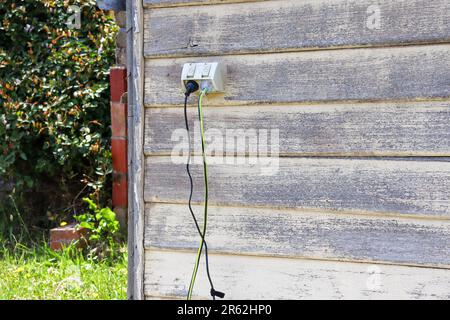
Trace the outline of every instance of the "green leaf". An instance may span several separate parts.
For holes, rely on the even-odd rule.
[[[111,209],[107,208],[104,208],[100,210],[100,213],[103,218],[104,219],[108,221],[114,221],[116,219],[116,215],[115,214]]]
[[[87,229],[92,230],[96,227],[93,224],[86,221],[84,221],[79,224],[80,228],[84,228]]]
[[[95,211],[97,210],[97,206],[91,199],[87,198],[83,198],[83,201],[88,204],[90,210]]]

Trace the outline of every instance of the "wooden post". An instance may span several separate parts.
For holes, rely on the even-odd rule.
[[[128,299],[139,300],[144,299],[144,244],[143,240],[144,230],[144,154],[143,150],[144,132],[144,106],[143,102],[144,86],[143,76],[144,70],[144,59],[143,40],[144,36],[143,27],[143,0],[127,0],[127,29],[128,33],[127,46],[127,64],[129,72],[128,83],[128,104],[129,150],[128,149],[129,160],[128,164],[129,170],[129,206],[128,211],[129,215],[128,234]]]

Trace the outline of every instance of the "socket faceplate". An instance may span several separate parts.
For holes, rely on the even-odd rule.
[[[208,86],[209,93],[216,92],[224,92],[225,90],[224,86],[225,82],[226,72],[226,68],[223,64],[216,62],[210,62],[206,63],[186,63],[183,67],[181,78],[182,85],[183,91],[187,82],[191,80],[197,82],[202,89]]]

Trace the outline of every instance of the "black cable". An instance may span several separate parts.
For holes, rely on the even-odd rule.
[[[188,154],[188,158],[186,166],[186,170],[189,177],[190,183],[190,191],[189,200],[188,204],[189,210],[193,219],[197,230],[203,242],[205,250],[205,259],[207,276],[211,287],[210,293],[214,301],[216,296],[223,298],[224,294],[215,290],[212,279],[210,274],[208,254],[208,249],[204,234],[203,234],[199,225],[196,217],[193,211],[192,204],[193,190],[194,188],[193,183],[193,179],[190,171],[191,153],[191,144],[190,131],[188,122],[187,109],[187,105],[188,99],[191,93],[198,90],[198,85],[196,86],[192,85],[191,87],[187,86],[187,90],[185,94],[184,111],[185,124],[188,137],[188,147],[189,145]]]

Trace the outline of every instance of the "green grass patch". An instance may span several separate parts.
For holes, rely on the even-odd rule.
[[[14,247],[0,246],[0,300],[34,299],[61,300],[97,300],[126,299],[127,275],[127,252],[125,246],[118,247],[114,257],[101,260],[87,257],[74,247],[69,247],[59,252],[53,252],[45,243],[38,246],[28,247],[17,243]]]

